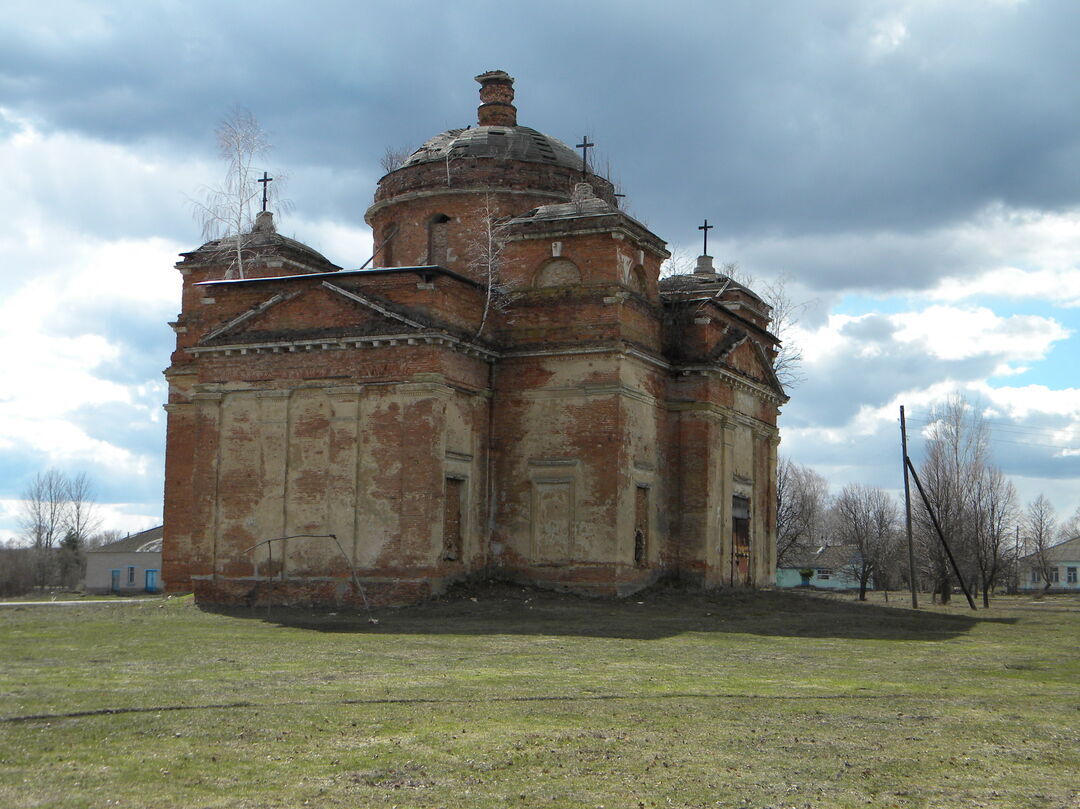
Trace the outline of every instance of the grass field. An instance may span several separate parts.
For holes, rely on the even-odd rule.
[[[357,615],[262,609],[225,614],[199,611],[188,598],[127,605],[7,608],[0,611],[0,802],[1,807],[741,807],[1080,807],[1080,601],[1067,597],[998,599],[990,610],[971,613],[963,602],[912,612],[898,599],[860,604],[848,597],[786,593],[708,595],[661,590],[623,601],[597,601],[495,585],[411,608],[377,611],[378,625]]]

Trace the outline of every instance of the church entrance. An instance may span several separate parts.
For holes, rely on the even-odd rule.
[[[731,581],[733,585],[751,585],[750,570],[751,544],[750,535],[750,515],[749,498],[737,495],[733,497],[732,510],[732,538]]]

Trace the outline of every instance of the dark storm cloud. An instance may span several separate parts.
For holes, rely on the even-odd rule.
[[[992,201],[1045,208],[1074,204],[1080,194],[1080,107],[1075,79],[1080,57],[1072,39],[1080,21],[1080,6],[1070,2],[929,4],[910,8],[848,2],[632,5],[547,3],[540,7],[500,3],[315,4],[309,7],[246,3],[125,6],[123,11],[72,11],[71,36],[44,31],[48,24],[6,25],[0,39],[0,86],[6,103],[47,123],[119,141],[166,139],[210,153],[212,128],[230,104],[240,102],[258,115],[295,178],[306,166],[372,172],[385,146],[416,145],[439,130],[473,123],[477,99],[472,74],[501,66],[517,77],[521,121],[571,142],[587,131],[610,159],[636,210],[644,211],[660,234],[677,241],[703,215],[718,225],[717,234],[820,233],[866,229],[916,229],[967,216]],[[299,205],[343,205],[354,218],[371,185],[357,191],[297,201]]]

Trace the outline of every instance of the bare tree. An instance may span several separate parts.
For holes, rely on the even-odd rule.
[[[55,574],[59,571],[61,583],[71,586],[81,577],[84,562],[83,551],[90,534],[99,523],[93,496],[93,488],[89,478],[84,472],[70,477],[55,469],[50,469],[38,474],[23,493],[19,523],[32,551],[35,584],[40,588],[55,582]]]
[[[496,199],[490,194],[485,194],[476,210],[478,225],[471,233],[465,247],[467,258],[467,265],[475,278],[481,279],[485,287],[485,297],[483,313],[474,337],[479,337],[487,325],[492,309],[502,309],[511,301],[511,286],[502,279],[503,254],[509,229],[509,219],[501,215]]]
[[[835,534],[844,544],[854,546],[859,551],[848,564],[847,571],[859,581],[859,600],[866,600],[866,591],[872,579],[884,572],[889,559],[894,555],[898,537],[899,508],[896,502],[883,490],[858,484],[848,484],[838,495],[832,508],[832,523]]]
[[[230,111],[215,132],[219,154],[228,166],[222,185],[202,188],[204,201],[192,201],[196,218],[201,222],[204,239],[222,239],[222,258],[227,260],[226,278],[245,278],[244,264],[255,257],[250,249],[254,238],[256,203],[264,192],[260,186],[256,164],[265,158],[271,148],[268,138],[251,112],[238,106]],[[283,179],[279,173],[274,179],[275,184],[267,189],[268,196],[276,199]]]
[[[1066,520],[1062,521],[1059,529],[1060,539],[1063,542],[1075,538],[1080,537],[1080,507],[1078,507],[1074,514]]]
[[[770,305],[772,312],[771,332],[781,341],[774,363],[774,371],[785,389],[791,389],[806,380],[801,371],[803,359],[802,349],[792,338],[792,333],[799,323],[802,314],[813,301],[795,302],[792,298],[788,286],[790,277],[782,274],[777,280],[765,283],[759,288],[763,299]]]
[[[389,173],[403,166],[411,155],[413,150],[407,146],[395,147],[387,146],[382,157],[380,159],[380,165],[385,173]]]
[[[79,472],[67,478],[67,484],[65,494],[68,505],[67,522],[67,529],[76,536],[81,546],[85,546],[91,536],[97,529],[101,521],[98,514],[94,494],[94,487],[85,472]]]
[[[810,468],[798,465],[786,457],[780,457],[777,467],[777,566],[801,551],[814,549],[822,543],[825,531],[824,524],[828,503],[828,483],[825,478]]]
[[[674,247],[671,251],[670,256],[660,265],[659,277],[664,278],[676,275],[688,274],[693,271],[695,264],[694,258],[690,251],[680,247]]]
[[[990,594],[1006,569],[1013,547],[1011,542],[1016,516],[1016,497],[1015,488],[998,466],[986,465],[975,479],[967,492],[967,508],[973,544],[972,548],[978,572],[984,607],[989,607]]]
[[[1049,553],[1050,549],[1057,543],[1057,523],[1055,509],[1047,498],[1041,494],[1028,505],[1025,516],[1024,533],[1025,543],[1032,556],[1035,570],[1040,574],[1044,592],[1050,589],[1056,564]]]
[[[124,539],[127,534],[119,529],[106,529],[93,534],[87,539],[86,546],[89,549],[95,549],[119,540]]]
[[[960,394],[955,394],[933,411],[926,441],[926,454],[920,470],[920,476],[929,501],[960,568],[965,571],[965,579],[975,579],[974,533],[968,494],[983,474],[989,460],[989,433],[985,422],[975,408]],[[951,598],[953,577],[948,556],[941,544],[928,511],[920,499],[913,510],[913,523],[918,530],[924,574],[934,582],[934,592],[940,595],[943,604]]]
[[[62,473],[53,468],[37,474],[22,494],[19,523],[25,536],[33,550],[34,580],[38,587],[45,587],[51,581],[54,564],[54,549],[65,533],[68,520],[67,480]]]

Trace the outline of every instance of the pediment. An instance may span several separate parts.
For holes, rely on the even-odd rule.
[[[199,343],[206,345],[229,343],[262,342],[280,339],[297,339],[310,336],[359,336],[373,334],[396,334],[428,329],[430,325],[396,311],[390,303],[327,281],[319,285],[292,292],[280,292],[267,298],[255,306],[210,331]]]
[[[712,353],[713,358],[722,364],[742,375],[765,384],[784,396],[783,390],[772,366],[765,348],[740,329],[732,328],[719,340]]]

